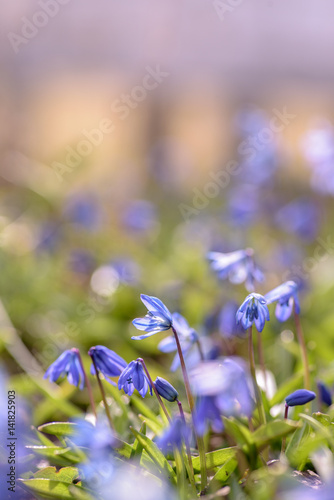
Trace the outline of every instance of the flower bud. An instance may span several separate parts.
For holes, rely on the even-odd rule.
[[[318,389],[318,392],[321,402],[328,406],[331,406],[332,404],[332,397],[330,392],[328,388],[323,382],[319,381],[318,381],[317,385]]]
[[[299,389],[294,392],[288,396],[287,397],[285,401],[287,406],[294,406],[303,405],[315,399],[316,395],[314,392],[304,389]]]
[[[168,401],[170,402],[174,402],[178,397],[178,393],[174,387],[167,381],[161,377],[157,377],[154,383],[156,389],[159,395],[164,398]]]

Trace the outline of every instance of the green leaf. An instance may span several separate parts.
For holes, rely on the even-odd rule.
[[[137,395],[132,395],[131,398],[131,402],[138,410],[138,411],[146,417],[155,422],[158,426],[162,427],[163,426],[161,422],[154,412],[146,405],[143,399],[136,396]]]
[[[285,454],[289,461],[291,462],[296,450],[297,450],[302,442],[307,436],[309,433],[309,425],[307,425],[305,421],[304,424],[294,432],[287,446]]]
[[[130,458],[134,458],[136,456],[141,456],[143,449],[144,449],[142,444],[136,437],[136,439],[132,447],[132,450]],[[144,435],[146,436],[146,424],[144,421],[139,432]]]
[[[238,462],[236,458],[232,457],[221,467],[218,470],[212,479],[210,483],[210,484],[219,481],[220,483],[224,483],[229,478],[236,468],[238,464]]]
[[[74,434],[77,428],[78,424],[69,422],[50,422],[52,423],[47,423],[42,425],[38,427],[38,431],[57,436],[70,436]]]
[[[119,445],[115,446],[116,451],[117,449],[118,454],[124,457],[125,458],[130,458],[132,453],[133,449],[132,445],[129,444],[119,439],[118,438]]]
[[[76,497],[69,491],[70,483],[62,482],[54,480],[39,478],[33,478],[35,479],[22,480],[18,479],[18,484],[25,489],[35,495],[39,495],[43,498],[49,499],[64,500],[72,500]],[[73,490],[83,490],[81,486],[72,485],[71,488]]]
[[[233,437],[235,441],[239,445],[246,445],[250,448],[254,444],[252,436],[248,428],[246,428],[242,423],[238,422],[233,418],[229,418],[223,417],[226,433]]]
[[[331,419],[330,415],[321,413],[322,412],[316,412],[312,414],[312,417],[324,426],[327,427],[331,426]]]
[[[252,438],[256,447],[260,450],[270,444],[271,442],[286,436],[294,431],[302,425],[298,422],[287,420],[276,420],[268,423],[260,427],[253,433]]]
[[[207,469],[212,469],[216,467],[219,467],[223,465],[230,459],[235,457],[236,453],[236,447],[230,447],[226,448],[207,453],[206,454],[206,465]],[[193,457],[192,460],[195,474],[200,472],[200,457]]]
[[[301,386],[303,381],[303,373],[297,373],[291,377],[285,382],[281,385],[270,402],[270,406],[273,407],[274,405],[282,403],[289,394],[293,392]]]
[[[78,469],[73,467],[67,467],[61,468],[58,472],[55,467],[47,467],[40,470],[34,474],[34,478],[40,478],[53,480],[68,483],[70,484],[74,482],[72,481],[77,478],[79,474]]]
[[[151,441],[148,437],[135,430],[134,428],[130,427],[130,429],[133,433],[138,441],[141,445],[146,451],[149,456],[154,462],[158,467],[160,471],[164,473],[176,484],[176,477],[174,472],[171,466],[163,454],[159,449],[156,444]]]
[[[67,466],[72,465],[71,461],[64,457],[59,456],[58,453],[64,451],[64,448],[59,446],[45,446],[30,445],[26,446],[26,448],[34,452],[47,458],[54,463],[58,465]]]
[[[329,441],[332,446],[333,446],[334,442],[333,437],[330,431],[329,426],[325,426],[317,420],[312,417],[309,415],[301,413],[299,416],[310,425],[313,429],[319,433]]]
[[[155,435],[161,435],[163,430],[163,429],[161,426],[161,424],[159,425],[154,421],[149,418],[142,415],[139,415],[140,420],[143,422],[145,421],[148,427],[153,431]]]

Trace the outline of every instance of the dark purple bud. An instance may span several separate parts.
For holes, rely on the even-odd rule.
[[[168,401],[170,402],[174,402],[178,397],[178,393],[174,387],[167,381],[161,377],[157,377],[154,383],[155,387],[156,388],[159,395],[164,398]]]
[[[288,396],[287,397],[285,401],[287,406],[296,406],[303,405],[315,399],[317,395],[313,392],[305,389],[299,389],[294,392]]]

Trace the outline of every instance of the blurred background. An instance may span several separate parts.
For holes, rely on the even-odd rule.
[[[211,250],[227,252],[251,246],[266,279],[256,290],[263,294],[289,277],[300,283],[305,330],[311,362],[328,384],[334,383],[333,352],[334,247],[333,224],[334,166],[333,95],[334,65],[332,61],[334,4],[322,1],[180,0],[135,2],[72,0],[18,0],[1,6],[0,157],[0,300],[1,354],[4,371],[11,375],[11,384],[34,401],[33,422],[37,424],[75,412],[75,407],[60,408],[58,399],[74,401],[78,409],[87,403],[86,394],[75,390],[65,382],[59,388],[41,380],[42,374],[64,349],[76,346],[85,354],[91,345],[104,344],[130,361],[140,354],[149,358],[153,376],[169,369],[172,358],[158,351],[159,336],[137,344],[129,339],[135,332],[130,320],[145,313],[138,294],[158,295],[172,311],[180,311],[203,337],[209,351],[215,348],[222,354],[244,353],[246,348],[242,335],[236,336],[234,322],[223,307],[239,305],[247,294],[243,286],[218,281],[210,270],[205,255]],[[286,379],[299,364],[299,351],[289,324],[279,325],[273,317],[263,336],[268,360],[278,382]]]

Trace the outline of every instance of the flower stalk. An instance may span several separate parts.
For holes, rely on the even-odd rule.
[[[145,363],[143,359],[141,358],[137,358],[137,361],[141,363],[146,374],[150,384],[154,392],[159,404],[161,407],[169,423],[171,423],[171,419],[167,409],[160,396],[155,386]]]
[[[185,385],[188,402],[192,416],[192,420],[194,425],[194,400],[190,386],[190,384],[182,350],[177,332],[172,325],[172,329],[176,343],[178,352]],[[198,447],[199,455],[200,459],[201,477],[201,487],[202,491],[206,488],[207,482],[206,457],[205,452],[204,441],[202,437],[198,435],[196,431],[196,427],[197,426],[193,425]]]
[[[114,423],[113,423],[109,408],[107,401],[105,392],[103,386],[96,363],[93,356],[91,356],[92,361],[95,371],[97,380],[101,394],[105,409],[105,410],[110,427],[112,431],[115,431]]]
[[[294,307],[294,318],[296,329],[298,340],[300,346],[303,366],[304,370],[304,381],[305,389],[310,390],[310,374],[307,354],[307,350],[305,340],[302,329],[299,315],[296,310],[296,307]]]
[[[252,324],[249,328],[248,341],[249,358],[250,366],[250,371],[252,376],[255,396],[256,400],[257,407],[259,415],[259,421],[262,426],[265,422],[265,414],[263,405],[260,391],[257,383],[256,376],[255,362],[254,355],[253,339],[252,328]]]

